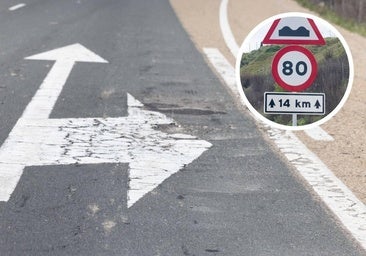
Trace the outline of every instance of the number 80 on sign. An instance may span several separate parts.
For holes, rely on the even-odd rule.
[[[275,56],[272,63],[272,74],[277,84],[286,90],[296,92],[302,91],[308,88],[314,81],[316,77],[317,73],[317,63],[314,56],[310,51],[305,48],[301,46],[287,46],[279,51]]]

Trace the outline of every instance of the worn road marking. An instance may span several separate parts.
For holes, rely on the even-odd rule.
[[[215,67],[217,67],[216,70],[222,78],[226,84],[230,88],[233,93],[239,95],[237,89],[235,75],[235,71],[230,63],[223,56],[220,51],[216,48],[204,48],[203,50],[209,60],[214,66]]]
[[[129,94],[127,96],[128,116],[113,118],[78,118],[52,119],[48,118],[69,75],[75,62],[92,62],[107,63],[100,57],[79,44],[72,45],[29,57],[26,59],[47,60],[52,60],[56,61],[52,68],[4,143],[0,149],[0,201],[7,201],[15,188],[26,166],[61,165],[80,164],[117,163],[129,163],[129,186],[127,198],[128,207],[130,207],[147,193],[155,188],[166,179],[197,158],[212,145],[208,141],[200,140],[193,136],[184,134],[168,134],[155,129],[159,125],[175,125],[174,120],[160,113],[151,111],[145,110],[143,104]]]
[[[26,6],[26,4],[22,3],[15,5],[9,8],[8,10],[10,11],[14,11],[18,9],[22,8]]]
[[[320,141],[334,141],[334,138],[326,132],[319,126],[313,128],[304,130],[305,133],[310,137],[315,140]]]
[[[328,168],[324,163],[301,142],[293,133],[288,131],[286,132],[274,129],[269,129],[268,133],[270,137],[289,161],[297,170],[325,203],[340,220],[343,224],[360,243],[365,250],[366,248],[366,207]]]

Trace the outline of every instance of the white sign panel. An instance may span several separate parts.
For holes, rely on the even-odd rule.
[[[284,93],[266,92],[264,98],[264,112],[268,114],[293,114],[316,115],[321,115],[325,114],[325,93]]]
[[[325,41],[313,19],[302,17],[297,17],[285,17],[274,21],[263,41],[264,44],[303,44],[324,45]]]

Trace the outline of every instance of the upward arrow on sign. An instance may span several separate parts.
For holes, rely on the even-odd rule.
[[[129,163],[129,173],[128,208],[137,201],[160,184],[171,175],[175,173],[198,157],[212,145],[208,141],[200,140],[193,136],[182,134],[167,134],[155,129],[156,125],[163,124],[173,124],[174,120],[158,112],[145,110],[142,104],[129,94],[127,98],[128,112],[128,117],[106,118],[82,118],[52,119],[48,118],[59,95],[70,73],[75,62],[93,62],[106,63],[108,62],[79,44],[69,46],[29,57],[26,59],[51,60],[56,60],[54,65],[0,149],[0,201],[7,201],[15,188],[26,166],[81,164],[116,163]]]
[[[269,105],[272,109],[275,105],[275,103],[273,99],[272,98],[269,104]]]
[[[315,106],[318,110],[321,106],[321,105],[318,99],[315,104]]]

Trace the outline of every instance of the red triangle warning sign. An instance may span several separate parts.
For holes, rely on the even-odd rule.
[[[325,41],[314,21],[312,19],[303,17],[285,17],[274,21],[266,35],[263,41],[263,44],[294,44],[321,45],[325,45]]]

